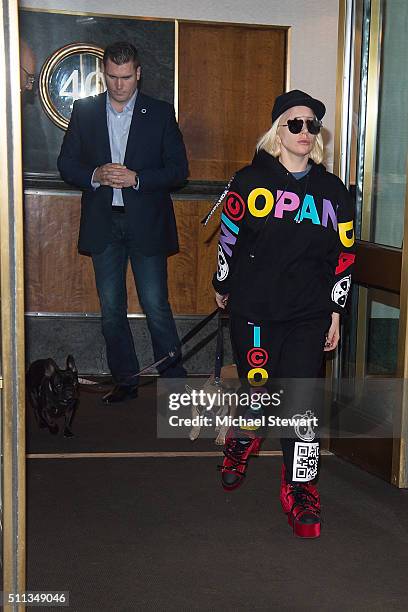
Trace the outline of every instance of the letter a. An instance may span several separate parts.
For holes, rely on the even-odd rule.
[[[306,194],[306,195],[303,201],[302,208],[300,212],[300,218],[298,213],[295,218],[298,221],[303,221],[303,219],[310,219],[313,224],[320,225],[320,221],[316,207],[314,199],[312,195]]]
[[[336,275],[340,274],[353,264],[355,260],[355,255],[342,252],[341,252],[339,256],[338,263],[337,268],[336,266],[335,273]]]

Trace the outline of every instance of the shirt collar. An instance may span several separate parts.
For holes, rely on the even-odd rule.
[[[123,108],[122,112],[128,112],[133,111],[136,100],[137,95],[138,93],[138,89],[136,89],[134,93]],[[108,108],[116,114],[118,114],[118,110],[117,112],[112,106],[109,94],[107,94],[107,101],[106,103]]]

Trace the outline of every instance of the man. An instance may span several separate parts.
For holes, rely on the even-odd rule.
[[[20,39],[20,92],[25,95],[28,92],[32,92],[34,88],[36,77],[35,73],[36,69],[36,58],[34,52],[24,39]]]
[[[138,91],[141,69],[135,47],[131,43],[119,42],[106,47],[103,60],[107,93],[75,101],[58,160],[58,167],[64,180],[83,191],[78,251],[91,253],[102,314],[102,330],[106,343],[108,363],[116,386],[101,399],[109,404],[137,396],[139,366],[127,317],[126,271],[129,258],[140,302],[146,316],[156,361],[180,345],[168,300],[167,283],[167,256],[178,251],[177,233],[170,189],[184,182],[188,175],[188,165],[183,139],[176,122],[173,107],[167,103],[147,96]],[[176,355],[159,373],[165,376],[182,377],[186,374]]]

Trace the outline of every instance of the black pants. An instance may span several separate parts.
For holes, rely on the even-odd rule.
[[[331,316],[311,320],[283,322],[261,321],[252,321],[232,315],[230,319],[230,330],[232,346],[242,387],[252,393],[284,391],[282,395],[282,417],[298,417],[311,412],[315,417],[319,399],[316,397],[317,379],[322,376],[325,336],[331,324]],[[288,482],[308,482],[317,477],[319,454],[319,445],[316,429],[304,428],[292,428],[293,436],[280,438]],[[279,415],[279,407],[261,407],[261,413]],[[240,407],[241,414],[259,416],[259,405],[256,412]],[[242,437],[245,437],[245,428],[241,428]],[[264,431],[271,430],[267,426]]]

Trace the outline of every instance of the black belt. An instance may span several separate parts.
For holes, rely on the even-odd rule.
[[[125,213],[125,208],[124,206],[116,205],[112,205],[112,212],[117,213]]]

